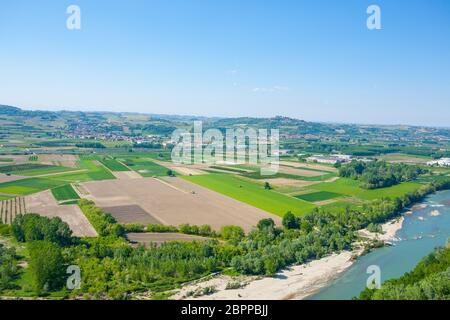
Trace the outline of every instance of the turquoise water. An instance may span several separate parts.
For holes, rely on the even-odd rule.
[[[381,281],[399,277],[405,273],[413,269],[416,264],[436,247],[445,245],[450,235],[450,191],[443,191],[427,197],[422,203],[428,206],[426,208],[414,211],[412,215],[406,215],[402,229],[397,232],[397,237],[401,240],[394,242],[393,246],[377,249],[366,255],[358,259],[351,267],[328,286],[309,298],[312,300],[324,300],[331,299],[341,300],[350,299],[356,296],[365,288],[367,278],[371,275],[366,273],[367,267],[371,265],[376,265],[380,267],[381,273]],[[436,216],[431,215],[434,210],[438,211],[440,215]]]

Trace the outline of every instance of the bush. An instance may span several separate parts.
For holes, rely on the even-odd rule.
[[[11,236],[12,234],[12,229],[10,225],[4,224],[0,224],[0,236],[7,237]]]
[[[167,232],[178,232],[178,228],[174,226],[168,225],[154,224],[150,224],[148,225],[147,226],[147,232],[158,232],[162,233]]]
[[[124,236],[125,230],[123,226],[119,225],[113,216],[109,213],[105,213],[102,209],[95,206],[94,202],[85,199],[81,199],[78,203],[80,208],[94,228],[100,236],[111,236],[109,235],[120,237]]]
[[[181,233],[194,235],[198,235],[208,237],[218,237],[217,233],[214,230],[213,231],[209,225],[195,226],[197,225],[182,224],[179,229]]]
[[[223,239],[227,240],[238,241],[242,239],[245,235],[245,234],[242,228],[238,226],[228,225],[230,226],[223,226],[221,229],[220,234]]]
[[[146,228],[144,225],[140,224],[127,224],[123,225],[125,232],[141,233],[145,232]]]

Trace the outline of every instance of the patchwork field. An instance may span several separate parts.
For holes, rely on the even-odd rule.
[[[272,190],[265,190],[261,184],[255,183],[239,178],[234,175],[209,174],[198,176],[187,176],[182,178],[202,186],[253,206],[280,216],[283,216],[286,212],[290,211],[296,214],[302,214],[311,210],[316,206],[305,201],[291,197],[285,195]]]
[[[7,200],[0,201],[0,223],[9,224],[13,222],[16,215],[26,213],[26,210],[25,201],[23,197],[16,197],[18,198],[14,198]]]
[[[58,205],[51,192],[49,190],[37,193],[25,197],[26,208],[28,213],[34,213],[51,218],[52,217],[58,217],[68,224],[75,236],[86,237],[92,237],[97,236],[97,233],[80,209],[77,204],[69,205]]]
[[[54,173],[69,171],[73,170],[72,168],[68,168],[59,166],[49,165],[37,163],[26,163],[24,164],[18,164],[14,165],[0,166],[0,173],[20,175],[23,176],[33,176],[44,175]]]
[[[88,194],[84,197],[93,200],[99,207],[106,208],[135,205],[141,208],[152,217],[162,223],[177,226],[185,223],[201,225],[208,224],[216,231],[225,225],[238,225],[249,231],[260,219],[272,217],[277,223],[281,222],[279,218],[269,213],[202,187],[179,178],[150,178],[87,182],[81,184]],[[128,208],[121,211],[124,216]],[[115,212],[120,215],[120,210]]]
[[[112,171],[130,171],[130,169],[120,162],[112,158],[108,157],[104,157],[100,160],[99,161],[109,169]]]
[[[138,157],[129,157],[131,158],[120,159],[126,166],[135,171],[144,177],[163,176],[167,175],[168,168],[167,168],[156,163],[151,160],[146,159]]]

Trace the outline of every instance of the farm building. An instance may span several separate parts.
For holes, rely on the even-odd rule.
[[[316,155],[306,158],[307,161],[314,162],[331,164],[335,164],[339,162],[350,162],[352,158],[351,157],[350,155],[341,155],[337,154],[339,155],[332,155],[328,156],[320,155]]]
[[[435,160],[427,162],[427,165],[430,166],[448,167],[450,166],[450,158],[442,158],[438,160]]]

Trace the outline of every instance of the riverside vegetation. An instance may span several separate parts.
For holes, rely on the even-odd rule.
[[[245,235],[242,229],[235,226],[226,226],[218,233],[214,232],[208,233],[208,228],[195,226],[167,227],[168,231],[195,233],[216,237],[205,241],[172,242],[146,247],[131,247],[125,238],[127,227],[117,223],[113,217],[97,207],[91,202],[83,199],[78,202],[83,212],[100,235],[94,238],[78,238],[73,236],[67,225],[58,218],[50,219],[33,214],[19,215],[11,226],[0,225],[1,236],[6,239],[6,245],[0,245],[0,292],[6,296],[40,296],[127,299],[137,293],[150,292],[153,298],[164,298],[183,283],[217,272],[233,274],[272,275],[282,268],[320,258],[334,252],[351,249],[353,244],[358,238],[356,231],[367,226],[384,222],[401,214],[402,210],[433,192],[450,188],[450,179],[429,182],[417,190],[400,197],[379,199],[366,204],[361,209],[347,208],[344,212],[332,213],[323,209],[315,209],[310,213],[300,216],[288,213],[283,217],[283,227],[277,227],[271,219],[262,219],[254,230]],[[82,271],[81,288],[71,291],[64,288],[67,265],[78,265]],[[146,231],[163,231],[150,225]]]

